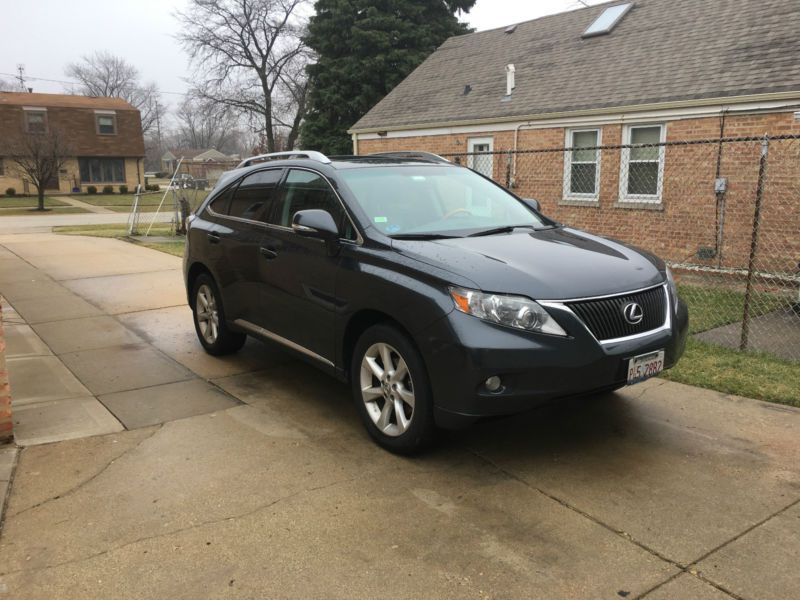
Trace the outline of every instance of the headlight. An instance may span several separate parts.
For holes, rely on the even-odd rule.
[[[456,307],[460,311],[490,322],[522,330],[561,336],[566,336],[566,333],[544,308],[534,301],[524,297],[492,294],[487,294],[477,291],[460,288],[449,288]]]
[[[666,266],[666,277],[669,291],[670,295],[670,300],[674,311],[677,312],[678,302],[678,293],[676,283],[670,268]]]

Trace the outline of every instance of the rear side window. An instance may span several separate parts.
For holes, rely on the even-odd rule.
[[[333,191],[323,177],[313,172],[295,169],[290,171],[284,184],[285,194],[280,210],[276,211],[275,224],[290,228],[293,215],[298,211],[312,209],[319,209],[328,211],[341,228],[344,213],[340,203]]]
[[[215,213],[221,215],[227,215],[228,211],[228,206],[233,193],[234,188],[230,188],[213,199],[208,206],[209,209]]]
[[[229,216],[252,220],[265,220],[264,216],[270,212],[277,196],[277,187],[282,175],[282,169],[271,169],[254,173],[243,179],[233,195],[228,210]]]

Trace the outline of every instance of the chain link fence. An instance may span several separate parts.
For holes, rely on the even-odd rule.
[[[690,307],[691,333],[697,340],[739,351],[765,353],[787,361],[800,362],[800,136],[791,135],[757,138],[736,137],[680,142],[663,142],[664,129],[659,126],[630,127],[632,144],[610,146],[600,144],[599,130],[572,132],[572,147],[450,154],[444,157],[478,171],[514,191],[518,196],[538,199],[545,214],[565,224],[634,245],[660,256],[671,266],[684,300]]]

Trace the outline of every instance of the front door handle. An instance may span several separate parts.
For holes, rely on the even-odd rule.
[[[260,252],[262,256],[269,260],[276,258],[278,256],[278,252],[274,249],[263,247],[260,247]]]
[[[207,234],[208,239],[210,244],[219,244],[221,240],[221,236],[217,233],[211,232]]]

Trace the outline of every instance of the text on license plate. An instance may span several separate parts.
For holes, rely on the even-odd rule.
[[[630,385],[640,382],[655,376],[662,372],[664,368],[665,351],[658,351],[635,357],[629,360],[627,382]]]

